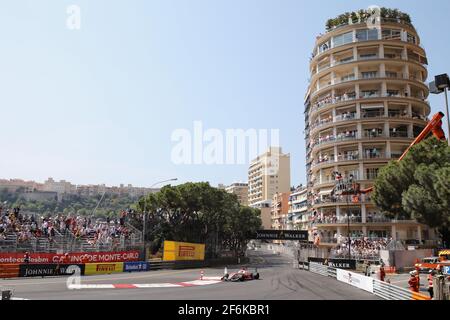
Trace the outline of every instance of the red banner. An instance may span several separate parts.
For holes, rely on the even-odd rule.
[[[67,257],[63,254],[39,253],[30,253],[30,263],[34,264],[45,263],[45,264],[52,263],[59,263],[57,262],[68,264],[72,263],[76,264],[102,262],[116,262],[139,261],[139,251],[133,251],[103,252],[81,253],[69,253]],[[0,253],[0,264],[9,264],[24,263],[24,253]]]

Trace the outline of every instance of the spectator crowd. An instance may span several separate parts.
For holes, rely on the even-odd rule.
[[[125,223],[129,211],[122,211],[118,218],[112,219],[108,217],[104,220],[76,215],[64,215],[60,214],[53,216],[38,216],[31,214],[21,214],[20,208],[4,209],[0,207],[0,241],[6,240],[8,234],[15,234],[19,243],[23,243],[33,239],[46,238],[51,242],[54,242],[56,236],[66,237],[71,235],[76,239],[85,238],[90,245],[105,244],[103,245],[113,244],[121,239],[128,239],[133,237],[133,231],[128,228]]]
[[[372,239],[365,237],[359,238],[350,238],[350,250],[352,258],[361,259],[375,258],[379,257],[380,250],[385,250],[387,246],[391,239],[385,238],[376,239]],[[349,238],[340,236],[339,235],[338,244],[332,251],[333,256],[336,258],[343,258],[348,256],[349,244]]]

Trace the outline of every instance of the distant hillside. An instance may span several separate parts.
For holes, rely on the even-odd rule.
[[[70,195],[64,196],[63,200],[59,202],[55,199],[49,200],[26,200],[24,196],[23,191],[19,189],[15,192],[10,192],[6,189],[0,189],[0,206],[7,208],[20,207],[23,211],[27,211],[43,215],[52,215],[61,213],[68,214],[90,215],[92,213],[101,197],[101,195],[91,196],[86,196]],[[110,195],[106,194],[96,211],[95,215],[100,217],[115,216],[122,210],[130,208],[136,203],[139,198],[126,195]],[[8,203],[4,204],[5,200]]]

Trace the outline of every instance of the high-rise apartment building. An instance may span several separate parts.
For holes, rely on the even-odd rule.
[[[271,229],[276,230],[287,230],[288,215],[289,207],[289,203],[288,205],[290,193],[275,193],[272,200],[271,207]]]
[[[291,193],[288,200],[288,206],[287,229],[290,230],[308,230],[309,224],[309,220],[307,202],[307,187],[301,186],[290,192]]]
[[[331,192],[334,186],[333,172],[338,172],[345,176],[353,175],[362,188],[371,187],[380,169],[391,160],[398,159],[414,139],[425,128],[431,107],[427,101],[429,90],[425,82],[428,75],[426,54],[416,30],[409,20],[403,15],[394,19],[381,18],[379,27],[375,28],[362,21],[332,27],[317,39],[310,63],[311,77],[305,104],[307,171],[310,220],[310,228],[321,237],[320,244],[336,244],[336,235],[359,237],[399,239],[412,244],[435,238],[434,231],[415,221],[393,220],[386,218],[370,199],[370,195],[358,197],[347,204],[346,199],[333,196]],[[348,230],[346,215],[350,220],[350,230]]]
[[[241,206],[248,206],[248,184],[246,183],[234,183],[229,186],[225,188],[226,192],[236,195]]]
[[[282,154],[282,149],[279,147],[270,147],[266,152],[259,156],[251,162],[248,173],[248,202],[250,206],[262,201],[271,201],[275,193],[284,193],[290,191],[290,154]]]

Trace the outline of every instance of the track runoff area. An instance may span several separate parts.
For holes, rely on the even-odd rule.
[[[249,271],[257,270],[261,278],[257,280],[238,282],[225,282],[220,280],[225,270],[230,274],[239,270],[242,266],[227,266],[227,271],[222,268],[146,271],[140,272],[82,276],[78,279],[74,276],[17,278],[0,280],[0,287],[13,291],[13,299],[40,300],[376,300],[376,297],[368,293],[330,278],[293,268],[292,258],[265,250],[248,250],[250,261],[246,266]]]

